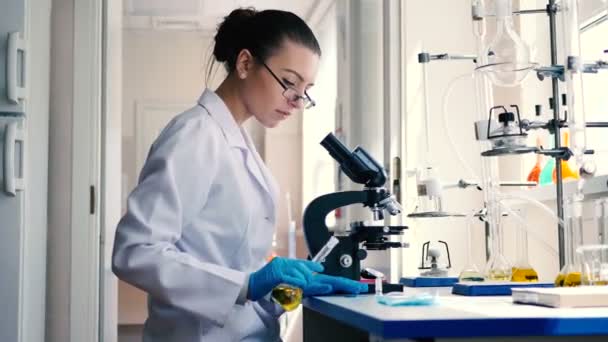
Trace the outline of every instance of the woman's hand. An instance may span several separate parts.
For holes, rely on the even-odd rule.
[[[282,283],[290,285],[304,289],[308,287],[312,280],[314,272],[322,272],[324,268],[321,264],[307,260],[293,259],[275,257],[271,262],[267,264],[259,270],[251,274],[249,278],[248,289],[248,299],[256,301],[271,291],[276,286]]]
[[[368,285],[363,283],[342,277],[326,275],[324,274],[314,274],[311,281],[309,282],[307,287],[303,288],[304,292],[304,296],[308,296],[323,295],[333,293],[341,293],[356,294],[368,292]]]

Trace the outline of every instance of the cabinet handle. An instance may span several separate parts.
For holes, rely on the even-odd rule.
[[[20,99],[25,99],[26,91],[25,83],[26,77],[26,55],[25,40],[21,39],[19,32],[11,32],[8,37],[7,60],[7,98],[13,103],[18,104]],[[23,51],[23,61],[21,64],[21,69],[18,70],[19,51]],[[18,76],[21,76],[23,80],[23,86],[20,86],[18,81]]]
[[[13,122],[6,125],[4,147],[4,169],[5,191],[9,196],[16,196],[16,192],[24,189],[24,178],[15,178],[15,146],[17,141],[23,141],[23,134],[17,127],[17,122]],[[22,152],[26,146],[22,144]]]

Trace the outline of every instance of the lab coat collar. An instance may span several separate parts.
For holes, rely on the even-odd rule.
[[[246,158],[245,162],[249,173],[251,173],[260,185],[270,196],[274,208],[276,209],[278,192],[278,187],[266,166],[257,152],[251,139],[245,129],[239,126],[228,108],[222,99],[213,91],[209,89],[205,89],[198,102],[220,126],[230,146],[240,148],[245,152]]]
[[[228,142],[231,147],[237,147],[247,151],[247,146],[242,134],[239,126],[228,108],[222,99],[213,91],[209,89],[205,89],[198,101],[198,104],[205,108],[210,115],[220,126]]]
[[[272,201],[274,207],[276,208],[277,204],[277,199],[279,190],[277,185],[269,170],[267,168],[261,157],[257,152],[255,148],[252,140],[250,136],[246,130],[242,128],[243,135],[247,144],[250,148],[251,153],[248,154],[248,157],[254,157],[252,158],[248,158],[247,163],[249,169],[263,186],[266,186],[265,190],[270,194]],[[258,164],[258,168],[251,167],[250,162],[254,162]],[[262,175],[258,174],[255,170],[261,170]]]

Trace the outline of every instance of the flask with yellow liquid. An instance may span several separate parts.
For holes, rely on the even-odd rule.
[[[487,264],[486,265],[486,279],[490,281],[511,281],[512,265],[506,258],[503,253],[503,235],[502,218],[499,214],[495,226],[490,228],[491,253]],[[500,211],[496,210],[496,214]]]
[[[579,256],[575,252],[577,247],[581,245],[582,233],[582,215],[577,214],[579,210],[580,203],[573,203],[572,199],[568,197],[564,206],[564,221],[566,224],[564,228],[565,256],[565,264],[560,271],[555,280],[555,287],[569,287],[578,286],[582,284],[581,273],[582,269]]]
[[[286,284],[279,284],[272,290],[271,295],[273,301],[281,306],[285,311],[291,311],[297,308],[301,303],[303,295],[302,289]],[[312,259],[313,262],[318,262],[322,263],[325,259],[339,242],[339,241],[335,236],[331,236],[328,241]]]
[[[526,228],[523,224],[519,224],[516,231],[517,251],[517,260],[513,267],[511,281],[516,282],[538,282],[538,274],[531,265],[528,258],[528,236]],[[525,221],[525,211],[520,211],[522,219]]]

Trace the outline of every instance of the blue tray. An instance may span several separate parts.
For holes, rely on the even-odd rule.
[[[502,283],[494,284],[487,282],[480,282],[479,284],[473,283],[457,283],[453,285],[452,292],[454,294],[469,296],[510,296],[512,293],[510,288],[524,288],[543,287],[545,288],[550,287],[554,287],[554,283],[517,283],[513,282],[509,283]]]
[[[458,282],[458,277],[424,277],[420,276],[418,277],[405,277],[401,278],[400,283],[408,287],[449,287]]]

